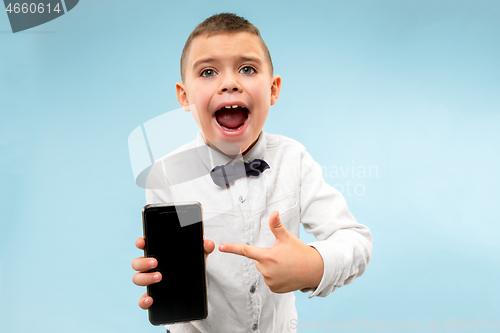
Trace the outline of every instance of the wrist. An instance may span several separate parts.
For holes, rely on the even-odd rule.
[[[304,287],[300,289],[314,289],[318,287],[323,277],[324,271],[324,263],[322,258],[319,252],[313,246],[308,246],[310,255],[308,256],[310,264],[309,267],[309,271],[304,282]]]

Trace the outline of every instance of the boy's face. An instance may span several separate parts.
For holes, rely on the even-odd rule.
[[[195,108],[191,109],[193,116],[202,130],[207,144],[221,142],[228,142],[237,144],[243,153],[254,144],[261,132],[267,117],[270,106],[277,102],[281,86],[281,77],[273,76],[259,38],[252,34],[244,32],[239,33],[216,35],[211,37],[201,36],[197,37],[192,41],[187,58],[184,82],[176,84],[177,95],[179,102],[184,109],[189,111],[189,105],[195,104]]]

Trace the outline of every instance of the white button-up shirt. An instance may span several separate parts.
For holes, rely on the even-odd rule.
[[[258,158],[266,161],[271,166],[258,177],[242,177],[222,188],[214,184],[209,173],[215,166],[230,163],[234,159],[206,146],[201,131],[195,140],[156,162],[149,177],[146,192],[146,203],[197,201],[203,206],[204,231],[205,239],[213,240],[217,248],[206,260],[208,291],[208,317],[204,320],[166,326],[173,333],[202,332],[232,333],[247,332],[294,332],[297,316],[294,293],[278,294],[271,292],[252,260],[238,255],[218,252],[217,246],[222,243],[244,243],[262,247],[271,247],[276,239],[269,227],[269,216],[275,209],[279,211],[281,221],[290,232],[299,238],[299,223],[303,224],[305,231],[314,235],[318,241],[308,244],[316,248],[324,262],[323,277],[318,287],[311,290],[309,297],[325,296],[363,274],[370,259],[372,248],[371,234],[367,227],[358,223],[351,214],[341,193],[324,181],[321,168],[299,142],[283,136],[261,133],[258,141],[243,157],[244,162],[248,162]],[[191,153],[191,161],[181,168],[185,175],[176,175],[183,159],[174,158],[177,168],[172,167],[170,156],[187,151]],[[189,178],[189,173],[197,175]],[[196,161],[193,167],[193,157]]]

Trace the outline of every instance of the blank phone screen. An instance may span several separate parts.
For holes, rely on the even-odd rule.
[[[148,286],[148,293],[153,299],[153,303],[149,310],[149,317],[152,324],[157,325],[169,323],[191,321],[205,318],[207,314],[206,282],[203,243],[203,229],[201,207],[195,204],[161,207],[147,207],[144,211],[144,231],[146,239],[146,256],[157,258],[158,266],[149,272],[159,271],[162,275],[162,280],[158,283]]]

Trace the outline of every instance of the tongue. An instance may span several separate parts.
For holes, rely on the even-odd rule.
[[[216,117],[219,124],[228,128],[233,129],[237,128],[242,125],[245,120],[247,115],[245,110],[239,107],[237,108],[232,108],[230,109],[224,108],[216,112]]]

